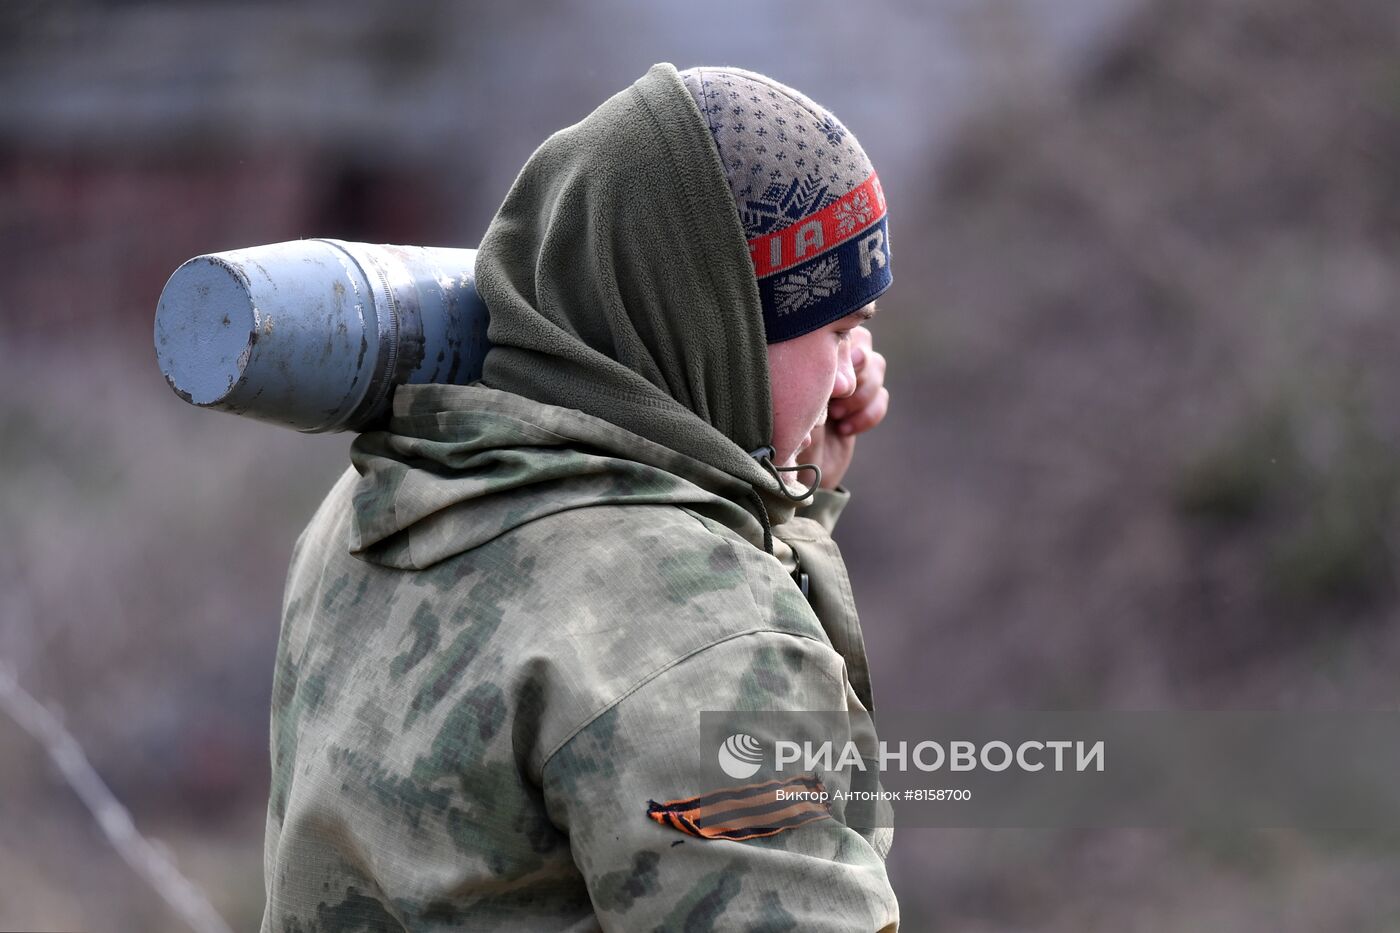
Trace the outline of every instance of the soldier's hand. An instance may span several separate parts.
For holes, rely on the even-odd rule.
[[[861,326],[851,331],[852,349],[852,363],[857,379],[856,389],[850,396],[832,400],[828,407],[827,423],[812,432],[812,443],[800,460],[815,463],[822,469],[822,488],[832,489],[839,485],[850,465],[857,437],[880,423],[887,414],[890,400],[889,392],[885,385],[886,361],[883,355],[873,350],[872,335],[868,328]]]

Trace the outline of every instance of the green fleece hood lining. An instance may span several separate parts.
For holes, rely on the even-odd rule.
[[[709,131],[675,68],[662,63],[575,125],[552,135],[527,162],[483,239],[476,263],[477,285],[490,310],[492,348],[486,360],[482,384],[554,406],[578,410],[721,470],[758,492],[745,505],[767,525],[766,511],[785,512],[777,481],[746,453],[772,443],[766,343],[757,286],[737,210]]]
[[[582,412],[547,405],[482,386],[412,385],[397,388],[389,430],[363,433],[352,444],[351,459],[359,475],[349,550],[370,562],[403,569],[421,569],[485,543],[524,524],[561,512],[596,505],[645,504],[682,506],[712,517],[760,549],[771,550],[767,528],[747,505],[753,488],[727,473]],[[790,519],[791,505],[778,515]]]

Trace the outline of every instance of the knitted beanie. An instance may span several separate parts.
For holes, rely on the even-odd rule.
[[[884,193],[868,158],[852,134],[831,113],[797,91],[759,74],[733,68],[699,67],[679,73],[710,129],[736,203],[758,282],[768,344],[796,338],[860,309],[885,291],[892,281]]]

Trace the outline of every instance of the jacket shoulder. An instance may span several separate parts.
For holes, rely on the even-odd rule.
[[[805,642],[839,668],[843,664],[809,605],[778,561],[718,524],[676,506],[604,506],[559,513],[521,527],[486,547],[501,547],[531,579],[519,607],[528,637],[516,641],[516,669],[529,669],[547,692],[545,708],[555,712],[541,726],[539,752],[545,756],[585,724],[664,672],[713,647],[738,639],[753,645]]]
[[[568,616],[611,610],[615,622],[624,627],[676,629],[682,620],[695,624],[697,638],[717,639],[757,631],[770,630],[827,641],[821,625],[781,563],[723,525],[683,507],[668,505],[597,506],[553,515],[518,530],[524,539],[522,555],[535,570],[539,594]],[[571,632],[567,618],[558,620]]]

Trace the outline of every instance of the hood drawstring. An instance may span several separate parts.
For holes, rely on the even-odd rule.
[[[764,540],[764,551],[770,555],[774,554],[771,529],[771,522],[765,505],[760,494],[753,487],[749,487],[748,492],[749,497],[756,507],[756,514],[759,518],[763,530]]]
[[[778,467],[771,461],[776,451],[770,446],[765,446],[749,453],[767,472],[775,478],[782,493],[789,501],[798,502],[805,500],[821,485],[821,469],[815,464],[801,464],[791,467]],[[815,475],[815,481],[806,491],[799,495],[794,494],[787,488],[779,474],[785,472],[798,472],[810,469]],[[794,551],[793,557],[796,563],[792,578],[804,597],[810,601],[810,579],[808,574],[802,570],[800,560]],[[771,531],[761,496],[754,491],[753,495],[762,513],[765,538],[765,548],[771,555],[773,552]]]
[[[765,446],[749,453],[766,471],[776,479],[783,496],[793,502],[802,502],[812,495],[820,486],[822,478],[821,468],[815,464],[800,464],[790,467],[778,467],[771,461],[776,451],[770,446]],[[800,493],[794,493],[790,491],[779,474],[799,472],[811,470],[815,475],[815,479],[809,487]]]

